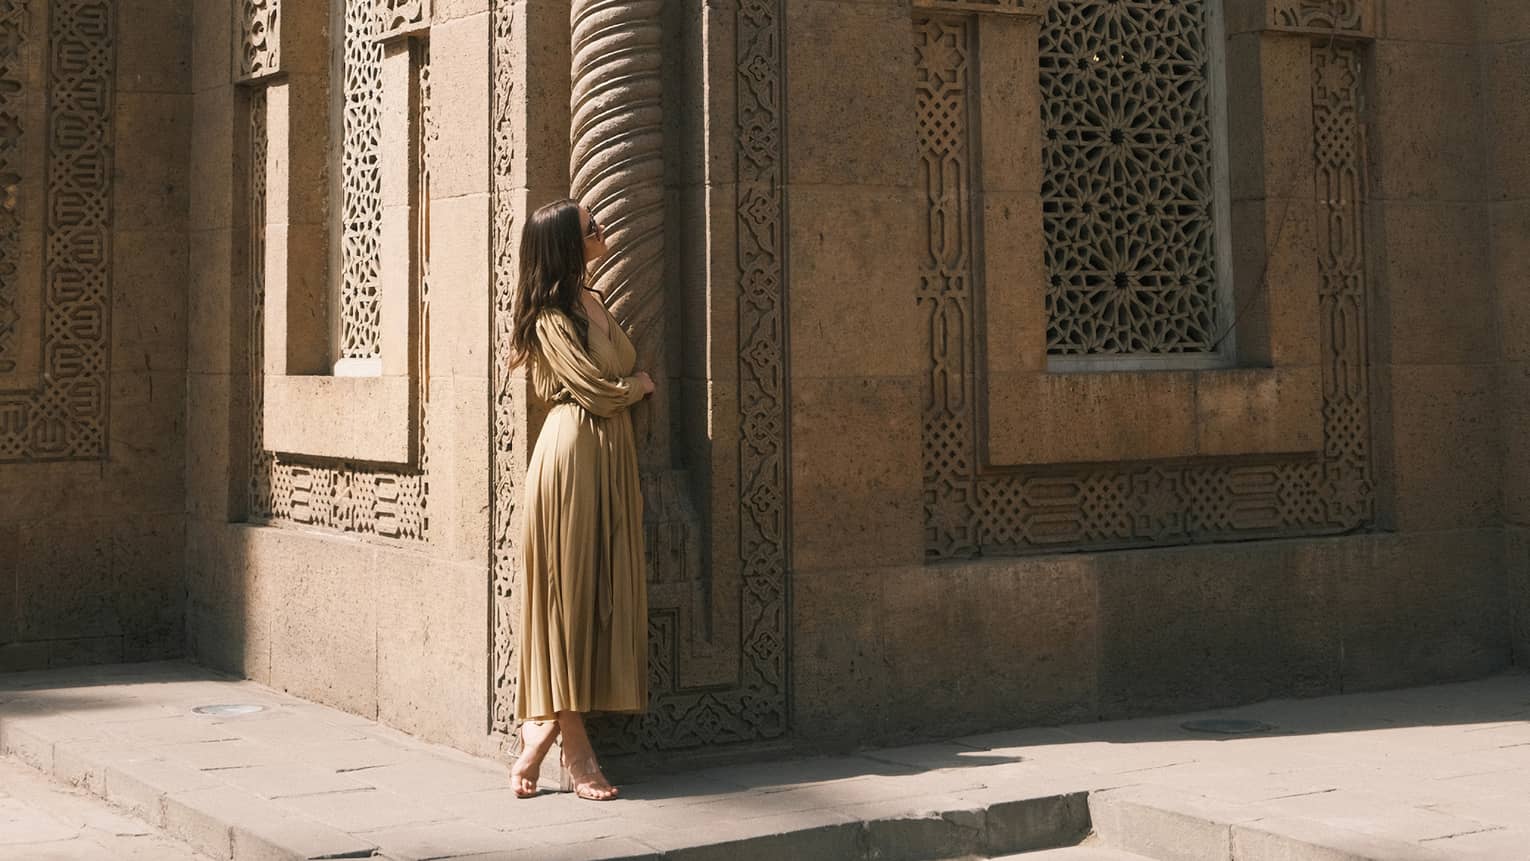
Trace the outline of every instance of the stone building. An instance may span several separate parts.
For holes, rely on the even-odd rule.
[[[720,2],[486,0],[0,0],[0,670],[185,656],[478,754],[495,752],[512,715],[517,495],[540,415],[503,348],[520,228],[531,208],[574,191],[610,226],[617,255],[599,274],[662,390],[639,411],[650,558],[652,711],[600,725],[604,752],[877,742],[1481,676],[1530,659],[1530,4],[1508,0],[747,0]]]

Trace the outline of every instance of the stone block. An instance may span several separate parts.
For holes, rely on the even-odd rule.
[[[375,551],[346,538],[303,535],[285,530],[265,530],[260,537],[263,545],[250,574],[258,579],[272,578],[274,607],[271,619],[271,685],[299,696],[369,717],[377,714],[377,585],[374,563]]]
[[[913,132],[915,96],[913,63],[889,64],[887,59],[911,57],[912,39],[907,8],[894,5],[837,2],[833,0],[788,0],[782,22],[785,65],[791,71],[784,88],[786,149],[790,154],[787,181],[793,185],[829,185],[839,189],[849,185],[911,186],[917,169],[916,138]],[[906,133],[889,133],[888,121],[905,124]]]
[[[193,106],[191,96],[168,93],[118,93],[116,101],[113,169],[114,226],[119,230],[151,230],[180,231],[186,228],[190,204],[189,161]]]
[[[1484,85],[1483,106],[1487,125],[1483,139],[1491,172],[1487,187],[1489,200],[1523,200],[1530,196],[1530,156],[1523,147],[1514,144],[1530,137],[1530,82],[1530,40],[1483,48],[1482,79]]]
[[[185,369],[187,356],[188,246],[186,234],[178,232],[119,230],[114,236],[112,306],[111,310],[112,352],[122,364],[143,371],[173,371]]]
[[[1451,204],[1387,203],[1380,207],[1382,284],[1377,326],[1372,327],[1373,336],[1379,336],[1383,354],[1393,365],[1473,363],[1494,352],[1494,326],[1491,287],[1488,225],[1484,208],[1476,204]]]
[[[1351,691],[1427,684],[1480,677],[1504,668],[1510,661],[1510,614],[1507,601],[1502,538],[1495,529],[1377,536],[1370,560],[1358,560],[1337,583],[1336,608],[1341,615],[1343,646],[1343,689]]]
[[[56,639],[98,636],[119,636],[122,630],[116,602],[117,586],[111,567],[111,525],[105,521],[89,521],[22,524],[18,533],[17,605],[20,617],[20,639]]]
[[[1497,326],[1504,360],[1519,361],[1530,359],[1530,200],[1490,204],[1492,271],[1496,283],[1498,312]]]
[[[103,776],[104,797],[113,804],[157,827],[165,827],[165,799],[168,794],[192,790],[218,787],[218,781],[209,775],[183,765],[159,760],[126,763],[109,763],[105,766]]]
[[[1315,237],[1316,218],[1312,202],[1283,198],[1240,201],[1232,203],[1233,300],[1238,311],[1231,338],[1240,364],[1253,367],[1318,365],[1322,353],[1319,299],[1320,278]]]
[[[1378,96],[1372,137],[1378,155],[1373,165],[1373,182],[1380,199],[1465,201],[1479,198],[1484,171],[1477,112],[1481,102],[1474,54],[1469,48],[1414,42],[1383,41],[1376,44],[1374,84]]]
[[[903,567],[884,570],[880,592],[881,664],[873,665],[885,678],[880,717],[887,737],[966,733],[1019,724],[1054,723],[1094,719],[1099,635],[1095,573],[1087,556],[992,560],[928,567]]]
[[[546,846],[517,832],[508,832],[462,820],[453,820],[440,823],[404,825],[363,832],[355,836],[376,844],[384,857],[400,859],[426,859],[468,857]]]
[[[1172,861],[1228,861],[1231,857],[1231,836],[1233,824],[1254,817],[1245,811],[1188,793],[1157,787],[1143,787],[1097,792],[1089,796],[1088,807],[1095,834],[1106,844],[1135,854]]]
[[[912,378],[796,380],[792,388],[791,422],[791,529],[795,570],[915,564],[922,559],[922,478],[915,465],[920,463],[919,389]]]
[[[343,458],[384,464],[414,464],[418,458],[417,420],[413,413],[415,385],[408,376],[269,376],[264,377],[264,447],[270,451],[326,458]]]
[[[1099,602],[1099,713],[1106,719],[1229,705],[1280,696],[1307,696],[1339,691],[1340,621],[1336,616],[1336,579],[1347,575],[1346,564],[1357,549],[1347,541],[1223,546],[1158,550],[1096,556]]]
[[[985,287],[979,296],[964,311],[973,322],[968,337],[976,340],[986,329],[987,349],[980,354],[988,372],[995,375],[1044,371],[1047,359],[1046,273],[1044,263],[1043,209],[1038,192],[985,192],[982,199],[982,242],[981,263],[974,273]],[[938,331],[929,317],[933,309],[927,302],[920,305],[919,335],[925,339],[938,338]],[[927,356],[918,356],[924,366],[932,360]]]
[[[489,14],[485,13],[451,20],[435,25],[430,31],[432,105],[430,109],[440,136],[432,145],[431,195],[439,198],[488,193],[490,184],[489,120],[491,113],[489,88],[490,34]]]
[[[745,820],[727,820],[646,836],[643,842],[662,852],[662,857],[676,861],[775,861],[786,858],[854,858],[860,855],[861,823],[833,810],[817,810],[806,812],[774,815]]]
[[[119,94],[143,92],[170,93],[190,93],[191,86],[193,18],[189,0],[168,3],[161,0],[123,0],[116,4],[117,50],[116,84]]]
[[[234,20],[231,0],[192,0],[191,86],[194,92],[228,86],[233,76],[231,45],[234,37],[232,24]]]
[[[1381,375],[1394,417],[1391,432],[1395,460],[1389,467],[1396,485],[1396,525],[1400,530],[1445,529],[1484,526],[1497,521],[1501,508],[1500,410],[1496,392],[1497,376],[1494,368],[1483,366],[1439,366],[1393,367]]]
[[[487,686],[462,684],[463,679],[488,678],[484,645],[490,641],[488,591],[483,588],[483,565],[446,565],[422,554],[384,549],[377,554],[377,688],[379,721],[422,738],[467,749],[482,745],[484,715],[489,711]]]
[[[1441,851],[1426,843],[1409,842],[1343,828],[1310,818],[1292,818],[1273,817],[1258,822],[1234,825],[1231,831],[1232,858],[1309,858],[1339,861],[1369,861],[1383,859],[1387,861],[1444,861],[1448,858],[1463,857],[1452,852]]]
[[[489,196],[481,193],[431,201],[431,246],[427,277],[431,286],[429,324],[431,329],[420,346],[429,348],[429,365],[433,373],[482,377],[487,374],[490,361],[489,329],[484,320],[485,310],[490,304],[487,288],[491,281],[488,255],[482,251],[489,246],[490,225]]]
[[[1031,19],[995,16],[979,19],[981,49],[976,52],[977,114],[981,119],[981,139],[974,148],[980,152],[981,181],[977,185],[987,194],[998,191],[1023,192],[1039,196],[1043,172],[1042,163],[1041,93],[1036,83],[1039,72],[1039,24]]]
[[[185,517],[179,514],[162,515],[127,515],[113,525],[111,533],[111,560],[115,590],[116,614],[123,633],[140,653],[158,648],[179,648],[183,639],[184,597],[182,578],[185,552]]]
[[[21,573],[19,528],[15,524],[0,522],[0,647],[14,642],[20,638],[20,625],[18,584]],[[0,672],[8,672],[4,659],[0,656]]]
[[[1500,43],[1530,40],[1530,8],[1517,0],[1477,0],[1475,14],[1479,39],[1485,43]]]
[[[1204,372],[1196,376],[1196,414],[1197,452],[1204,456],[1317,452],[1323,447],[1321,372],[1315,367],[1269,369],[1238,369]]]
[[[234,380],[229,375],[192,373],[187,376],[189,405],[186,432],[186,505],[191,516],[226,522],[239,519],[245,509],[248,492],[244,479],[248,471],[249,447],[248,430],[241,435],[236,453],[232,416],[246,417],[247,413],[244,392],[233,392]]]
[[[789,196],[790,304],[791,375],[794,380],[854,376],[879,377],[910,376],[919,372],[924,362],[915,346],[920,333],[919,310],[911,299],[917,291],[914,197],[903,189],[795,188]]]
[[[125,644],[124,637],[120,635],[68,638],[49,641],[49,667],[53,668],[97,665],[122,662],[125,658]]]
[[[1313,187],[1311,75],[1311,47],[1309,41],[1259,33],[1243,33],[1229,38],[1226,51],[1227,86],[1229,91],[1227,123],[1229,186],[1233,201],[1308,198]]]
[[[792,724],[796,732],[816,746],[827,749],[849,749],[886,733],[888,715],[879,707],[889,695],[890,674],[884,646],[885,621],[882,614],[884,572],[847,570],[794,574],[792,615],[793,669]]]
[[[1091,816],[1088,795],[1082,791],[1058,795],[997,802],[987,807],[985,819],[985,843],[988,854],[1023,852],[1076,844],[1091,832]]]
[[[221,86],[200,90],[192,97],[193,123],[188,131],[191,137],[188,174],[192,192],[188,206],[190,227],[194,230],[230,229],[237,223],[246,223],[251,216],[249,203],[243,199],[235,200],[235,143],[248,138],[247,128],[250,122],[248,114],[247,101],[239,98],[235,89],[226,83]],[[250,156],[242,151],[236,164],[246,164]],[[263,215],[258,215],[256,223],[264,221]]]
[[[869,847],[866,851],[869,857],[891,861],[910,861],[932,858],[976,857],[983,846],[985,812],[980,809],[945,811],[928,810],[866,820],[863,826],[864,840]]]
[[[92,465],[74,490],[89,497],[82,511],[80,495],[68,500],[67,505],[72,512],[100,512],[102,517],[131,509],[148,514],[184,511],[184,490],[186,379],[184,371],[156,371],[116,370],[111,375],[111,414],[109,432],[110,460],[106,463],[104,479],[99,465]]]
[[[1514,664],[1518,666],[1530,666],[1530,531],[1518,526],[1508,526],[1505,530],[1505,572],[1511,628],[1510,633]]]
[[[1121,461],[1192,456],[1196,449],[1196,371],[1167,371],[1157,373],[1123,372],[1081,373],[993,374],[988,379],[987,457],[993,464],[1018,465],[1097,461]]]
[[[1508,525],[1530,525],[1530,366],[1522,362],[1507,362],[1499,366],[1499,389],[1498,402],[1502,411],[1501,423],[1502,469],[1501,479],[1503,519]]]
[[[375,851],[376,845],[357,837],[312,821],[271,802],[232,787],[196,789],[167,795],[165,801],[165,830],[204,852],[241,861],[246,858],[281,858],[362,857]]]
[[[1388,40],[1399,40],[1470,45],[1476,41],[1475,16],[1456,0],[1406,0],[1399,2],[1384,3],[1381,16],[1381,37]]]
[[[249,347],[241,327],[234,327],[233,302],[237,294],[241,303],[247,301],[249,284],[234,282],[233,245],[235,241],[232,231],[225,229],[192,230],[189,245],[189,285],[185,301],[186,337],[186,367],[195,374],[227,374],[233,370],[232,354],[247,354]],[[241,355],[241,365],[249,360]],[[238,242],[246,242],[242,235]]]

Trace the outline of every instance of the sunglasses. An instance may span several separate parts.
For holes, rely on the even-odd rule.
[[[585,236],[592,238],[598,237],[603,231],[603,227],[596,219],[593,211],[591,211],[589,224]]]

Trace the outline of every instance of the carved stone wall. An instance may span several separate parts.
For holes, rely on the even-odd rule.
[[[1340,532],[1368,524],[1373,512],[1362,211],[1365,173],[1362,52],[1344,43],[1314,49],[1311,73],[1319,247],[1322,316],[1323,448],[1320,454],[1003,468],[984,466],[980,454],[984,430],[978,406],[985,378],[976,358],[980,354],[982,291],[1006,289],[1003,284],[978,284],[972,273],[983,252],[970,230],[961,229],[970,215],[974,181],[971,131],[964,118],[974,97],[960,72],[968,61],[955,25],[924,18],[915,28],[916,46],[940,36],[944,49],[919,51],[920,146],[929,184],[926,207],[931,249],[921,280],[919,301],[928,318],[929,377],[924,425],[926,549],[930,560],[1034,552],[1059,548],[1111,548]],[[1314,289],[1309,284],[1272,284],[1274,290]]]
[[[1054,0],[1041,29],[1040,63],[1043,125],[1043,195],[1049,353],[1061,355],[1127,355],[1214,353],[1220,338],[1214,171],[1210,89],[1211,59],[1207,0],[1162,5],[1116,4]]]
[[[49,7],[47,83],[49,99],[45,180],[48,198],[43,276],[43,381],[38,389],[0,392],[0,461],[30,461],[96,459],[106,456],[110,358],[112,161],[115,55],[115,10],[109,0],[54,0]],[[14,37],[23,35],[16,28],[25,7],[12,4],[0,26],[11,26]],[[15,132],[0,127],[0,137],[13,137]],[[5,300],[0,297],[0,317],[5,316]]]

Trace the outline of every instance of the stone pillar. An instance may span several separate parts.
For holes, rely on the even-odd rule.
[[[656,394],[633,409],[645,502],[645,534],[651,581],[680,584],[682,591],[701,575],[700,520],[686,490],[689,483],[673,462],[671,419],[678,380],[670,361],[674,332],[665,259],[665,140],[663,115],[661,0],[576,0],[571,11],[571,195],[588,206],[606,228],[611,254],[594,268],[593,286],[604,294],[617,319],[632,337],[638,353],[638,367],[648,371],[659,386]]]

